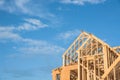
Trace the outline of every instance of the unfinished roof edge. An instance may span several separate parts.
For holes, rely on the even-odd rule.
[[[74,45],[75,41],[77,41],[79,37],[83,34],[90,36],[88,35],[90,34],[82,30],[79,32],[81,32],[78,36],[71,44],[64,53],[63,56],[64,56],[69,49]]]
[[[113,47],[113,49],[115,49],[120,48],[120,46],[117,46]]]
[[[82,34],[84,34],[90,36],[95,39],[99,41],[101,43],[111,48],[112,49],[110,46],[111,45],[109,45],[103,41],[99,38],[98,38],[94,35],[85,31],[81,30],[83,31],[79,31],[81,32],[79,35],[72,43],[63,54],[62,56],[63,58],[66,53],[74,44]]]

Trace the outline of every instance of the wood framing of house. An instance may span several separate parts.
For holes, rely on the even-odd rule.
[[[62,57],[63,57],[63,66],[62,66],[58,68],[53,70],[52,73],[52,80],[120,80],[120,47],[111,47],[106,43],[98,38],[92,34],[84,32],[81,32],[81,33],[77,38],[70,46],[65,52]]]

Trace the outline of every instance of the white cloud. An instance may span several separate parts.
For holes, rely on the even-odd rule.
[[[67,4],[71,4],[84,5],[85,3],[96,4],[105,2],[107,0],[61,0],[61,2]]]
[[[2,27],[4,26],[0,27],[0,39],[4,41],[5,40],[13,40],[11,41],[15,40],[13,41],[17,40],[20,40],[22,38],[17,34],[12,31],[15,30],[15,27],[4,27],[6,26]]]
[[[28,31],[33,30],[38,30],[39,29],[48,27],[48,25],[43,23],[39,20],[38,19],[34,19],[30,18],[31,19],[25,19],[23,24],[22,22],[21,25],[8,27],[6,26],[0,26],[0,31],[17,31],[20,30],[18,31],[24,30]]]
[[[0,26],[0,32],[5,31],[12,31],[16,28],[13,26],[10,27],[6,26]]]
[[[21,12],[28,13],[29,11],[25,5],[26,5],[31,1],[29,0],[13,0],[15,1],[15,5],[21,10],[23,11]]]
[[[20,52],[24,54],[22,55],[29,55],[42,54],[56,54],[64,51],[65,49],[61,47],[50,43],[46,41],[40,40],[27,39],[23,39],[22,42],[25,43],[26,46],[24,46],[20,48],[19,49]]]
[[[37,27],[28,23],[24,23],[17,28],[19,30],[36,30],[37,28]]]
[[[62,53],[66,50],[65,49],[59,46],[55,45],[43,40],[35,40],[26,38],[22,38],[21,41],[18,42],[23,45],[21,46],[16,48],[15,46],[15,48],[19,54],[13,54],[9,55],[12,57],[21,56],[33,56],[43,54],[49,54],[50,55],[55,54]]]
[[[49,26],[47,25],[42,23],[40,20],[31,18],[29,19],[25,19],[25,21],[29,23],[39,27],[42,28]]]
[[[41,28],[45,28],[49,25],[43,23],[39,20],[38,19],[34,19],[30,18],[31,19],[25,19],[26,22],[21,25],[16,29],[21,30],[36,30]]]
[[[57,39],[62,40],[70,40],[76,37],[80,34],[80,30],[76,30],[78,29],[70,31],[63,32],[57,35]]]
[[[25,19],[23,23],[17,27],[18,26],[0,26],[0,40],[1,44],[3,42],[11,43],[11,42],[15,44],[19,44],[18,43],[21,45],[13,47],[13,49],[14,49],[19,53],[21,53],[16,55],[12,54],[11,56],[13,57],[14,56],[25,55],[25,56],[40,54],[52,54],[59,53],[64,51],[64,48],[61,47],[48,42],[43,40],[36,40],[28,38],[25,38],[20,35],[19,32],[25,30],[23,31],[36,30],[43,28],[46,28],[47,26],[47,25],[42,23],[40,20],[36,19],[28,18],[30,19]]]
[[[14,40],[24,40],[21,36],[16,33],[16,32],[21,31],[25,30],[23,31],[37,30],[42,28],[46,28],[47,26],[47,24],[43,24],[40,20],[36,19],[29,18],[31,19],[25,19],[25,22],[18,26],[9,26],[11,27],[5,26],[0,26],[0,39],[3,40],[7,39]]]
[[[55,15],[53,14],[49,11],[47,5],[49,4],[46,4],[50,1],[45,2],[47,1],[40,1],[42,0],[37,1],[31,0],[8,0],[10,1],[6,0],[1,0],[0,3],[0,9],[4,10],[11,13],[18,14],[26,14],[32,16],[36,16],[47,20],[51,21],[52,18],[52,21],[54,17],[55,19]]]
[[[6,32],[0,32],[0,39],[4,39],[5,41],[5,39],[12,40],[20,40],[21,38],[19,35],[14,33],[5,31]]]
[[[1,2],[0,6],[0,10],[2,10],[12,14],[16,14],[20,16],[22,15],[20,14],[25,15],[27,15],[33,17],[38,17],[46,21],[50,25],[55,27],[56,26],[61,25],[61,18],[59,17],[51,11],[51,7],[48,7],[53,3],[54,3],[54,1],[52,2],[51,0],[45,1],[47,0],[37,0],[39,1],[33,0],[3,0],[3,2]]]
[[[32,39],[31,43],[27,42],[27,46],[23,47],[22,47],[18,50],[22,53],[24,53],[24,55],[29,55],[42,54],[56,54],[64,51],[64,47],[63,49],[62,47],[51,44],[45,41],[37,40],[39,41],[33,40]]]
[[[10,1],[6,0],[0,0],[0,9],[7,11],[11,13],[16,12],[29,13],[29,10],[27,8],[27,4],[31,1],[29,0],[8,0]]]
[[[16,27],[0,27],[0,42],[7,41],[5,42],[11,43],[11,42],[15,44],[19,44],[18,43],[21,45],[13,47],[13,49],[14,49],[20,54],[15,54],[9,55],[13,57],[22,55],[26,56],[30,56],[42,54],[53,54],[62,53],[64,50],[65,49],[61,47],[48,42],[43,40],[36,40],[28,38],[25,38],[20,35],[21,34],[16,33],[15,29],[16,30],[17,30]],[[28,29],[23,29],[26,30]]]

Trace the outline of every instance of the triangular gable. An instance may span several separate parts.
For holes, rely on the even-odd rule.
[[[63,60],[63,65],[65,65],[66,64],[66,62],[65,63],[66,59],[67,59],[69,65],[70,61],[68,61],[70,59],[70,57],[68,57],[70,55],[72,57],[72,55],[76,55],[76,56],[74,56],[74,58],[77,57],[77,53],[76,53],[76,50],[78,50],[79,47],[81,46],[88,38],[89,37],[89,34],[85,32],[83,32],[77,37],[77,39],[74,40],[74,42],[70,45],[70,47],[64,52],[64,54],[63,54],[63,59],[65,59],[65,60]],[[77,60],[77,58],[76,59]],[[67,57],[67,58],[66,58]],[[75,60],[74,61],[75,61]]]
[[[82,32],[77,38],[76,40],[75,38],[75,40],[70,46],[64,53],[63,56],[63,65],[69,64],[70,63],[70,59],[71,60],[75,61],[75,59],[73,60],[72,58],[76,58],[77,61],[77,56],[78,56],[77,52],[86,44],[88,40],[93,39],[97,41],[103,45],[106,45],[109,49],[110,47],[110,50],[114,52],[115,55],[119,56],[119,54],[112,48],[106,43],[101,40],[95,36],[91,34],[86,32]],[[67,62],[68,63],[65,62],[66,60]]]
[[[64,53],[63,56],[67,54],[67,53],[72,47],[72,45],[73,47],[78,40],[79,42],[79,39],[83,38],[85,36],[89,36],[89,34],[85,32],[82,32],[74,41],[70,46]]]

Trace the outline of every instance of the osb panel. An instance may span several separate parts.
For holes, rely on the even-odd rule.
[[[56,80],[56,74],[60,74],[60,80],[70,80],[70,71],[73,70],[77,69],[78,67],[77,63],[76,65],[66,66],[61,67],[61,69],[57,69],[52,71],[52,73],[53,79],[51,80]]]

